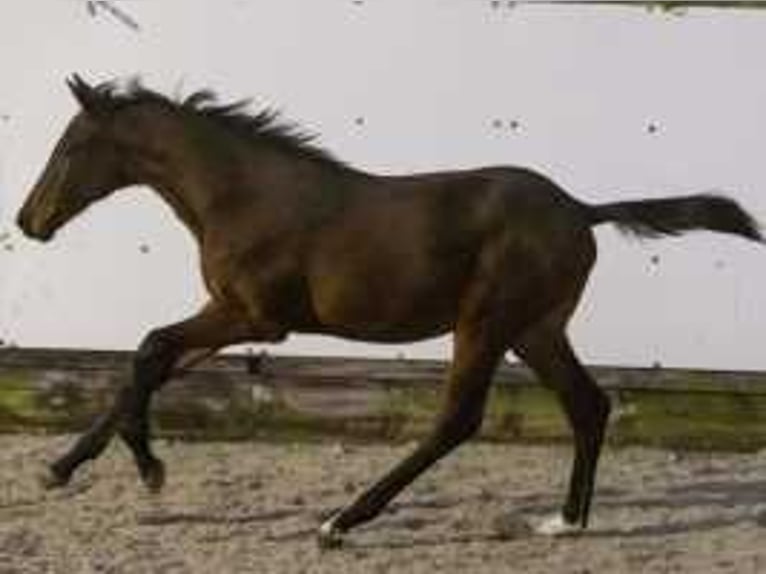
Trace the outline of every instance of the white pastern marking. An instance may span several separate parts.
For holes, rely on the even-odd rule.
[[[319,535],[326,537],[331,537],[335,535],[334,517],[327,520],[320,525],[319,530]]]
[[[343,543],[343,536],[336,526],[336,516],[333,516],[320,525],[318,532],[318,542],[321,549],[330,549],[339,548]]]
[[[535,528],[535,532],[542,535],[555,537],[580,533],[583,529],[577,524],[571,524],[567,522],[561,514],[558,514],[547,518],[540,523]]]

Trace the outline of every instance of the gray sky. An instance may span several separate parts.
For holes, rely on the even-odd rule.
[[[717,190],[727,191],[766,222],[765,107],[766,13],[691,10],[680,16],[622,8],[528,6],[496,9],[479,0],[398,0],[355,2],[126,0],[115,3],[142,26],[138,33],[105,12],[91,17],[80,0],[30,0],[13,3],[0,20],[2,86],[0,90],[0,231],[12,234],[0,242],[0,337],[22,345],[133,348],[147,329],[180,319],[195,309],[202,297],[194,245],[166,207],[147,190],[131,189],[90,210],[49,245],[39,246],[18,237],[11,220],[74,108],[62,80],[76,70],[93,81],[139,73],[152,88],[183,93],[209,85],[230,99],[252,96],[256,106],[271,103],[322,135],[322,143],[347,161],[376,172],[402,172],[494,164],[519,164],[539,168],[581,199],[592,202]],[[598,230],[600,259],[573,327],[574,340],[589,362],[641,365],[654,364],[716,368],[766,368],[761,342],[766,326],[761,300],[766,286],[766,253],[743,241],[704,233],[644,244],[628,241],[607,228]],[[424,356],[447,356],[449,349],[444,340],[400,347],[360,345],[313,337],[297,337],[279,348],[279,352]]]

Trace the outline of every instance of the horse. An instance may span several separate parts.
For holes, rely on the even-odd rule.
[[[647,238],[676,235],[693,230],[719,231],[763,243],[757,221],[734,200],[714,193],[592,204],[577,200],[541,173],[521,167],[505,166],[400,175],[377,175],[353,168],[317,144],[314,137],[270,108],[248,113],[248,101],[223,104],[209,89],[174,99],[145,87],[138,79],[119,87],[114,81],[91,85],[75,74],[65,82],[79,105],[16,218],[26,236],[47,242],[66,224],[89,206],[121,188],[143,184],[155,191],[189,230],[199,246],[200,268],[209,297],[198,313],[178,323],[150,330],[136,350],[130,376],[116,391],[111,407],[93,422],[65,454],[46,467],[45,487],[64,486],[83,462],[97,457],[117,434],[130,449],[143,483],[153,492],[163,488],[166,468],[150,447],[150,398],[164,383],[204,357],[232,344],[281,342],[291,333],[310,333],[378,343],[409,342],[452,333],[452,358],[433,426],[410,453],[368,489],[319,525],[318,542],[327,548],[339,545],[349,530],[376,517],[393,498],[425,470],[480,430],[493,372],[508,352],[515,353],[557,397],[573,434],[573,460],[567,492],[560,511],[535,527],[538,532],[550,535],[579,532],[588,526],[597,465],[610,413],[610,401],[578,359],[565,331],[597,257],[593,227],[608,222],[630,235]]]

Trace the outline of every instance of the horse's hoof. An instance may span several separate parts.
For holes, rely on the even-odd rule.
[[[322,523],[318,531],[317,538],[318,547],[323,550],[331,550],[340,548],[343,544],[343,534],[335,525],[335,516]]]
[[[535,533],[546,536],[555,537],[576,535],[582,532],[583,528],[578,524],[569,523],[560,513],[549,517],[534,526]]]
[[[154,459],[152,462],[140,470],[140,473],[142,481],[150,493],[155,494],[160,493],[165,484],[166,474],[164,463],[158,459]]]
[[[71,476],[69,475],[63,475],[57,472],[53,466],[47,466],[39,475],[39,483],[42,488],[46,490],[50,490],[63,487],[69,483]]]

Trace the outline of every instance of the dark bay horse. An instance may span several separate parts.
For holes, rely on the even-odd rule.
[[[210,92],[198,92],[179,102],[135,84],[119,90],[111,83],[91,86],[76,76],[67,83],[80,106],[54,150],[40,178],[17,217],[26,235],[45,241],[85,208],[120,188],[144,184],[157,191],[196,238],[209,299],[199,313],[178,323],[151,331],[139,346],[130,381],[119,390],[112,407],[59,459],[49,467],[48,486],[64,485],[80,464],[99,455],[116,432],[129,445],[144,483],[155,491],[164,485],[165,469],[150,447],[148,410],[152,394],[173,374],[201,357],[234,343],[283,341],[291,332],[325,334],[378,343],[413,341],[453,332],[453,359],[433,428],[408,457],[319,528],[322,544],[338,543],[343,532],[373,518],[411,481],[479,429],[493,371],[511,349],[557,394],[574,434],[574,461],[567,495],[560,516],[542,525],[541,531],[555,533],[587,527],[597,463],[610,410],[609,400],[577,359],[565,331],[596,258],[593,226],[607,222],[642,237],[673,235],[692,230],[711,230],[763,241],[755,220],[729,198],[705,195],[588,205],[573,198],[544,176],[524,168],[503,167],[392,177],[376,176],[353,169],[314,145],[309,137],[268,110],[250,116],[242,104],[218,105]]]

